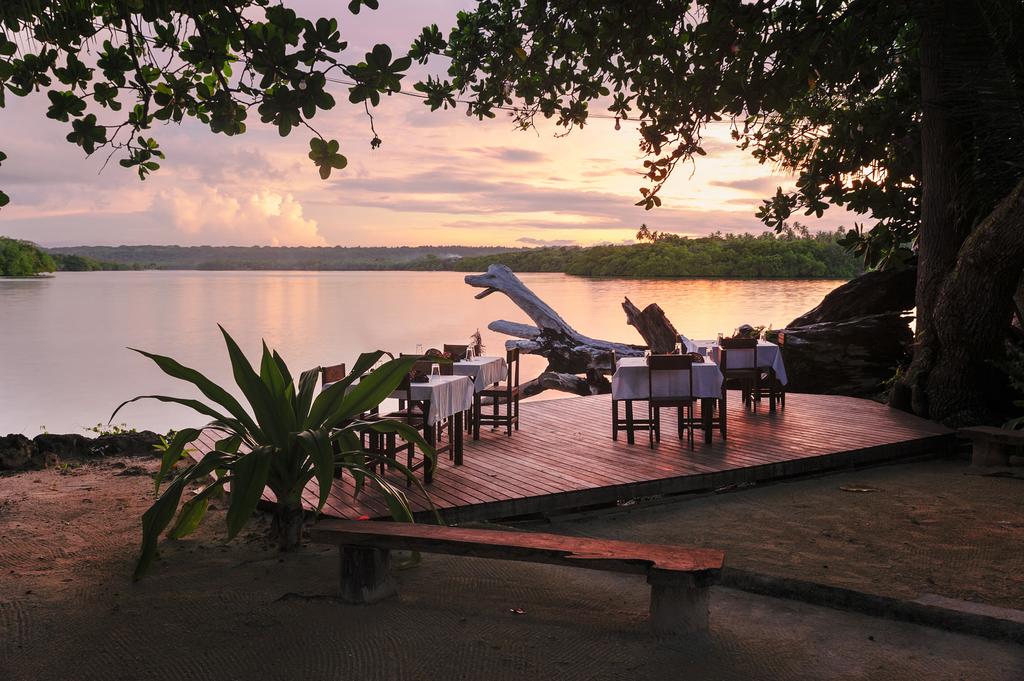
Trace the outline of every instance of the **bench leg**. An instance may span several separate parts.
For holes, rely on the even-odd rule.
[[[972,449],[972,466],[980,467],[1003,466],[1009,466],[1009,458],[1010,448],[998,443],[978,439],[973,442]]]
[[[377,602],[397,593],[397,587],[390,573],[390,556],[388,550],[354,546],[340,546],[339,550],[340,554],[340,576],[341,598],[345,603],[360,604]]]
[[[706,635],[708,631],[709,609],[709,585],[690,577],[660,577],[652,574],[647,577],[651,588],[650,617],[654,634],[675,636],[688,635]]]

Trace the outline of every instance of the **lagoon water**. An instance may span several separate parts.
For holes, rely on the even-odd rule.
[[[0,280],[0,433],[76,432],[107,420],[116,404],[135,395],[156,393],[198,398],[188,386],[163,375],[151,361],[125,348],[129,346],[171,356],[226,386],[234,385],[217,323],[224,325],[250,357],[257,361],[261,337],[280,352],[294,373],[321,364],[353,362],[359,352],[379,348],[396,353],[466,341],[479,327],[489,354],[502,354],[505,337],[489,331],[486,324],[495,319],[529,322],[523,313],[500,293],[477,301],[459,272],[235,272],[145,271],[125,272],[61,273],[47,280]],[[818,303],[826,293],[842,282],[817,280],[693,280],[587,279],[558,274],[525,274],[520,278],[581,332],[592,337],[638,343],[643,341],[626,323],[620,304],[625,295],[640,307],[657,301],[682,333],[692,338],[709,338],[745,323],[781,326]],[[114,422],[160,431],[204,422],[203,418],[179,406],[144,400],[124,408]],[[522,365],[523,380],[534,376],[544,368],[544,359],[528,357]]]

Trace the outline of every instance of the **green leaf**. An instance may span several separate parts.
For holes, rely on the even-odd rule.
[[[173,518],[185,486],[187,482],[186,476],[180,476],[168,486],[164,492],[148,510],[142,516],[143,540],[140,554],[132,577],[137,581],[148,571],[156,555],[157,544],[160,536]]]
[[[219,326],[226,344],[236,383],[246,398],[252,408],[260,429],[269,441],[282,449],[286,448],[286,433],[274,407],[274,401],[267,388],[234,340],[223,327]]]
[[[192,498],[184,503],[178,515],[178,519],[169,531],[168,536],[173,539],[181,539],[193,533],[198,527],[208,510],[210,498],[222,492],[224,480],[217,480],[205,488]]]
[[[298,438],[301,445],[313,464],[314,474],[318,483],[319,492],[318,511],[322,509],[330,495],[334,477],[334,454],[330,436],[325,430],[307,430],[299,433]]]
[[[379,361],[385,353],[379,350],[371,353],[362,353],[350,371],[344,378],[330,386],[319,394],[314,401],[304,424],[306,429],[312,429],[322,427],[344,398],[348,387]]]
[[[366,375],[346,394],[341,403],[326,420],[326,425],[336,427],[348,420],[378,405],[398,387],[420,357],[416,356],[407,356],[391,360],[372,372]]]
[[[185,446],[199,437],[201,431],[193,428],[186,428],[177,431],[170,444],[164,452],[161,461],[161,465],[154,482],[155,487],[155,491],[159,491],[160,485],[163,479],[172,468],[183,456]]]
[[[237,461],[231,468],[232,472],[230,494],[230,500],[227,516],[228,538],[233,539],[245,525],[255,510],[266,486],[270,467],[275,448],[271,446],[264,446],[255,449]]]

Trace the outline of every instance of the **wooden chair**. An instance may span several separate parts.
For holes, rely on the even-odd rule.
[[[628,444],[635,444],[635,431],[649,429],[651,423],[645,419],[637,419],[634,414],[634,399],[619,400],[612,398],[612,428],[613,440],[618,440],[618,431],[625,430]],[[613,349],[611,353],[611,371],[613,377],[617,370],[617,356]],[[619,402],[625,402],[625,418],[620,418]]]
[[[678,411],[678,434],[682,438],[683,430],[687,430],[690,449],[694,450],[694,408],[695,402],[693,386],[693,358],[688,355],[667,354],[669,355],[650,355],[648,365],[649,388],[648,415],[651,426],[649,432],[650,448],[654,448],[655,439],[660,442],[661,431],[660,424],[660,408],[675,407]],[[672,395],[658,395],[653,387],[659,375],[686,372],[687,393]]]
[[[507,365],[507,372],[505,381],[477,392],[474,397],[474,412],[473,416],[474,428],[474,439],[479,439],[481,425],[490,425],[495,427],[504,426],[509,437],[511,437],[513,429],[518,430],[519,426],[520,376],[519,361],[520,350],[515,348],[507,351],[506,359]],[[490,398],[493,409],[491,413],[484,413],[482,409],[483,398]],[[503,404],[506,407],[503,414],[501,409]]]
[[[739,385],[744,406],[753,406],[755,396],[760,389],[761,372],[758,354],[758,342],[756,338],[723,338],[720,343],[719,367],[724,379],[723,384],[723,390],[727,389],[726,384],[731,381]],[[749,362],[745,358],[752,358]]]
[[[450,355],[453,361],[459,361],[465,359],[469,346],[468,344],[443,344],[443,352]]]
[[[328,384],[336,382],[345,378],[347,374],[346,365],[345,363],[335,365],[320,367],[321,389]]]

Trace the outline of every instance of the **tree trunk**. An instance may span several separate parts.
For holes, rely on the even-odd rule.
[[[993,85],[977,86],[977,77],[989,78],[989,72],[977,73],[977,64],[984,63],[988,33],[975,2],[940,1],[922,4],[920,49],[922,108],[922,191],[916,296],[917,306],[917,343],[906,381],[910,388],[912,409],[917,413],[956,426],[991,420],[993,372],[989,361],[1000,356],[1012,309],[1012,297],[1024,263],[1020,208],[1021,189],[1018,185],[968,237],[974,219],[971,208],[978,192],[970,165],[974,158],[970,137],[973,120],[962,112],[973,110],[964,100],[985,96]]]
[[[286,552],[295,550],[300,547],[304,522],[304,513],[300,501],[278,501],[274,508],[273,522],[271,528],[271,535],[277,541],[279,549]]]
[[[1007,397],[1004,391],[1005,379],[991,363],[991,359],[1001,356],[1014,311],[1013,297],[1024,266],[1024,179],[1015,189],[972,233],[963,246],[954,268],[942,283],[932,313],[932,325],[927,339],[922,338],[918,352],[931,362],[925,383],[914,386],[924,389],[929,417],[954,426],[969,425],[989,421],[995,417],[994,408]]]
[[[627,318],[627,324],[632,325],[643,338],[653,353],[671,353],[679,341],[679,333],[668,319],[663,310],[655,303],[648,304],[642,311],[626,297],[622,305]]]

